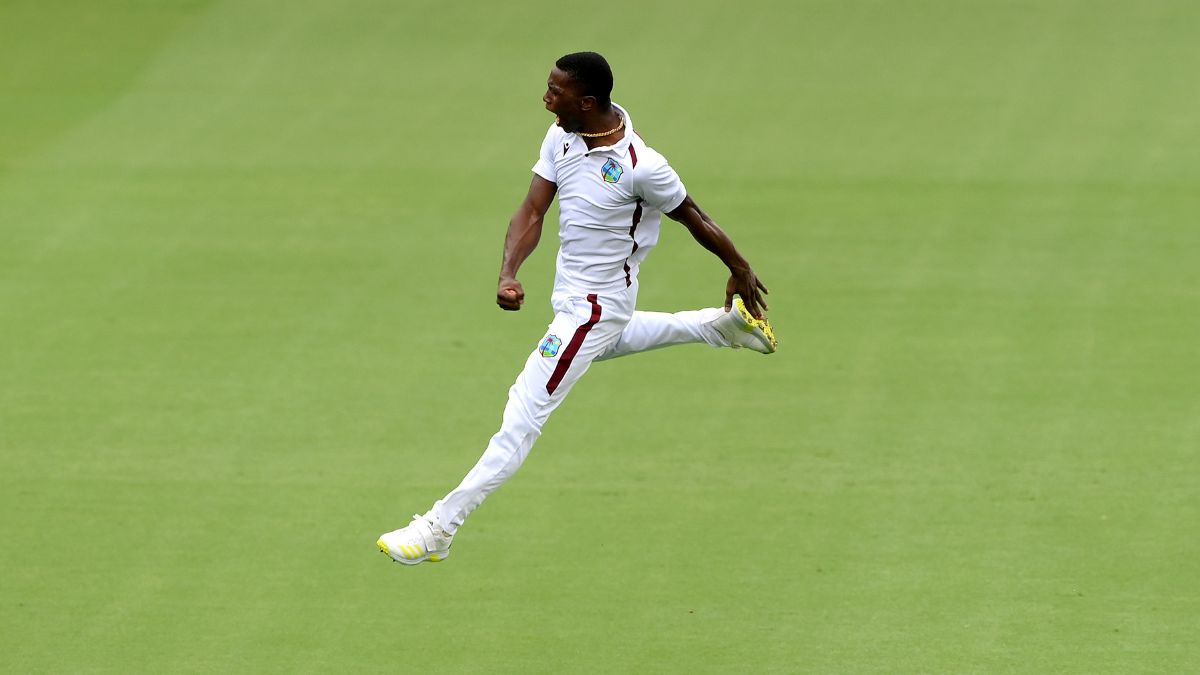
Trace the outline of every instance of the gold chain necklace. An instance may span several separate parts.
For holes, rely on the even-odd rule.
[[[593,138],[605,137],[614,134],[624,128],[625,124],[624,118],[622,118],[618,126],[608,131],[595,133],[576,132],[580,137]]]

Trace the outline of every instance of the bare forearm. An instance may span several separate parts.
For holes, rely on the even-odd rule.
[[[762,318],[762,312],[767,306],[763,295],[768,292],[764,284],[760,281],[748,262],[738,251],[729,236],[688,196],[681,205],[667,215],[684,225],[699,244],[719,258],[730,270],[730,278],[726,285],[725,309],[729,311],[735,294],[742,298],[748,311],[756,318]]]
[[[506,311],[518,311],[524,302],[524,289],[516,277],[518,269],[536,247],[541,235],[544,216],[557,191],[557,185],[535,173],[531,181],[528,194],[510,221],[505,241],[499,280],[497,288],[497,305]]]
[[[689,195],[677,209],[668,214],[673,219],[683,224],[698,243],[716,256],[733,272],[743,271],[749,269],[749,264],[739,252],[731,239],[718,224],[694,202]]]
[[[515,278],[518,270],[521,265],[535,249],[540,239],[543,222],[543,217],[522,206],[512,218],[506,235],[500,274],[500,279],[508,279]]]
[[[701,211],[697,210],[701,222],[688,228],[693,237],[699,244],[719,258],[731,272],[747,271],[751,266],[740,253],[729,236],[706,214]]]

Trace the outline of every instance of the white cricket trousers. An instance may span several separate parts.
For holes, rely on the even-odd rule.
[[[720,308],[670,313],[635,311],[637,285],[636,281],[627,290],[612,294],[581,294],[558,290],[552,298],[555,317],[510,390],[501,428],[491,439],[482,457],[456,488],[433,506],[432,513],[447,533],[454,533],[473,510],[515,473],[527,457],[548,418],[594,361],[607,359],[678,344],[705,343],[715,347],[727,346],[720,333],[706,324],[725,312]]]

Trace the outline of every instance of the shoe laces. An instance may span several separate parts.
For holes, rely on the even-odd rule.
[[[453,537],[448,533],[446,533],[435,519],[422,514],[414,514],[413,521],[423,521],[428,524],[434,537],[448,541]]]

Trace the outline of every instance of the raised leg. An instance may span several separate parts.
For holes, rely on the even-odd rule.
[[[704,343],[717,348],[730,345],[711,324],[726,313],[722,308],[708,308],[699,310],[670,313],[635,311],[619,337],[597,360],[604,360],[679,344]]]

